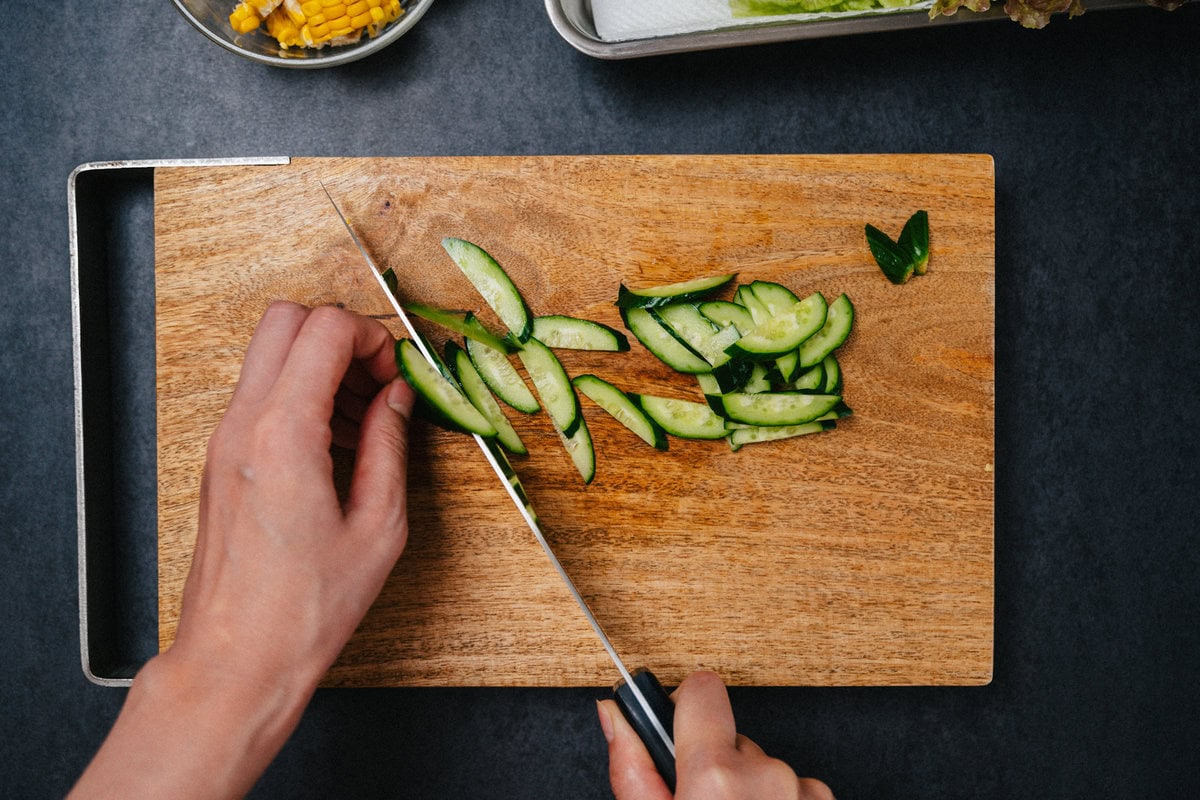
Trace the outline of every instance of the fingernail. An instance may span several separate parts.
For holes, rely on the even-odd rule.
[[[392,381],[387,390],[386,403],[406,420],[410,419],[413,407],[414,397],[411,387],[401,378],[397,378]]]
[[[614,734],[612,724],[608,709],[599,701],[597,701],[597,708],[600,725],[606,741],[612,743]]]

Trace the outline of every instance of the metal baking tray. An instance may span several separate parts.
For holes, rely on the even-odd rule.
[[[158,650],[157,611],[157,488],[154,336],[155,320],[153,221],[153,173],[157,167],[287,164],[287,157],[239,159],[115,161],[83,163],[70,173],[67,186],[72,316],[80,654],[85,677],[103,686],[129,686],[138,668]]]
[[[821,38],[864,33],[872,33],[991,20],[1008,20],[1000,4],[995,4],[985,13],[965,11],[931,20],[926,9],[870,15],[855,15],[840,19],[823,19],[804,22],[774,23],[767,21],[730,28],[624,41],[604,41],[597,33],[589,0],[546,0],[546,8],[554,28],[567,42],[582,53],[598,58],[613,60],[797,40]],[[1091,0],[1085,3],[1088,11],[1106,10],[1144,6],[1140,0]]]

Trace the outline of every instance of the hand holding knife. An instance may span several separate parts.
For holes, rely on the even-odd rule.
[[[672,734],[673,705],[665,690],[648,669],[628,670],[588,605],[550,547],[543,533],[537,516],[515,471],[495,440],[472,434],[478,445],[552,565],[561,578],[616,667],[621,679],[614,686],[615,698],[624,715],[638,734],[671,791],[675,789],[675,750]],[[361,242],[329,191],[322,182],[322,188],[374,277],[423,357],[440,370],[439,360],[416,330],[386,281],[383,274]]]

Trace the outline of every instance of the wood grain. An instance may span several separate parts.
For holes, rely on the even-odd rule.
[[[597,446],[598,474],[590,488],[581,484],[545,415],[510,414],[533,455],[515,462],[558,554],[629,665],[649,664],[668,685],[700,666],[719,670],[732,685],[982,684],[991,680],[993,635],[994,184],[991,158],[972,155],[885,155],[881,156],[689,156],[300,159],[281,167],[160,169],[156,175],[160,644],[173,640],[196,527],[199,484],[206,442],[229,398],[252,327],[271,299],[339,304],[397,325],[318,184],[326,183],[379,263],[396,269],[404,298],[491,315],[439,245],[447,234],[479,242],[505,265],[535,312],[574,314],[621,327],[613,302],[619,282],[639,287],[721,272],[784,283],[798,293],[850,294],[857,311],[855,331],[840,353],[852,415],[832,433],[730,451],[726,443],[673,440],[665,454],[652,450],[584,399],[585,417]],[[606,685],[615,677],[606,656],[470,439],[417,423],[410,472],[410,543],[382,594],[326,679],[327,685]],[[918,207],[928,210],[932,234],[930,272],[899,288],[888,283],[871,260],[863,235],[865,221],[895,233]],[[593,372],[629,389],[699,399],[694,382],[663,367],[635,342],[629,354],[561,354],[570,373]]]

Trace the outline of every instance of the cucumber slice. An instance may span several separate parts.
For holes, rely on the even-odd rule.
[[[706,397],[710,395],[720,396],[722,394],[718,380],[710,373],[700,373],[695,376],[702,392]]]
[[[689,374],[706,373],[711,371],[711,365],[697,353],[678,339],[657,320],[648,310],[641,308],[628,308],[621,311],[624,324],[649,351],[662,361],[677,371]]]
[[[504,323],[518,342],[523,343],[532,336],[532,317],[519,291],[497,261],[479,246],[461,239],[446,237],[442,242],[444,248],[462,271]]]
[[[419,303],[410,303],[403,306],[407,311],[459,334],[472,339],[504,353],[514,353],[521,348],[492,333],[471,311],[455,311],[445,310]]]
[[[773,317],[763,301],[759,299],[750,285],[740,287],[734,299],[744,306],[750,313],[755,326],[765,323]],[[771,374],[770,380],[780,383],[785,383],[798,372],[799,358],[797,353],[790,352],[781,355],[775,359]],[[744,331],[748,334],[753,328]]]
[[[748,286],[754,298],[761,302],[768,314],[773,317],[782,315],[801,300],[788,288],[778,283],[763,281],[755,281]],[[794,350],[775,358],[780,383],[788,383],[794,380],[799,370],[799,354]]]
[[[467,398],[497,431],[497,440],[508,451],[516,455],[527,455],[528,451],[488,387],[481,377],[471,361],[467,352],[455,342],[451,341],[446,344],[445,360],[453,372]]]
[[[737,328],[742,335],[751,331],[756,324],[750,310],[738,303],[727,301],[705,301],[698,306],[701,313],[719,326],[726,327],[731,325]]]
[[[734,299],[735,303],[739,304],[746,308],[750,313],[755,326],[765,323],[771,316],[765,305],[756,296],[751,288],[747,285],[739,288],[735,294]]]
[[[821,329],[802,343],[799,349],[801,369],[807,369],[819,363],[828,355],[845,342],[849,335],[853,324],[854,308],[848,296],[843,293],[829,306],[825,322]]]
[[[595,450],[591,436],[586,423],[580,414],[578,426],[572,435],[568,436],[559,431],[563,444],[585,483],[590,484],[594,479],[596,468]]]
[[[490,437],[497,436],[497,430],[457,387],[452,383],[432,364],[426,360],[414,343],[408,339],[400,339],[395,346],[395,356],[397,364],[405,379],[421,399],[432,420],[450,429]]]
[[[531,379],[538,394],[556,428],[569,438],[575,433],[580,424],[581,417],[578,398],[562,364],[549,348],[538,340],[530,338],[518,355]]]
[[[720,439],[727,435],[724,419],[717,415],[707,404],[650,395],[629,395],[649,417],[669,434],[685,439]]]
[[[820,330],[826,321],[827,307],[824,297],[819,293],[815,293],[761,323],[752,331],[730,346],[726,351],[732,355],[759,360],[768,360],[787,355],[798,348],[802,343]],[[783,375],[785,382],[790,375]]]
[[[763,281],[755,281],[749,285],[754,295],[765,307],[770,316],[777,316],[793,306],[800,301],[799,297],[786,287],[778,283]]]
[[[752,393],[732,393],[709,399],[711,405],[715,401],[719,408],[718,413],[730,421],[759,426],[776,426],[804,424],[812,421],[834,409],[841,400],[839,395],[814,394],[792,391]]]
[[[836,428],[836,421],[822,419],[798,425],[788,426],[753,426],[732,430],[729,435],[729,442],[731,450],[735,452],[747,444],[779,440],[828,431]]]
[[[832,393],[825,390],[826,382],[825,368],[821,363],[803,372],[792,384],[792,388],[798,391],[814,393]]]
[[[533,320],[533,331],[532,336],[551,348],[620,352],[628,351],[630,347],[627,338],[621,333],[605,325],[588,320],[562,315],[539,316]]]
[[[636,404],[620,389],[592,374],[584,374],[573,378],[572,383],[577,389],[652,447],[661,450],[669,449],[664,431]]]
[[[722,392],[734,391],[742,387],[749,378],[752,370],[752,362],[734,357],[727,352],[727,348],[742,337],[736,326],[718,327],[694,305],[689,303],[676,303],[650,310],[661,323],[678,338],[707,361],[715,378],[719,381]]]
[[[652,308],[674,302],[689,301],[699,299],[727,284],[737,276],[732,273],[642,289],[632,290],[621,284],[619,288],[616,305],[622,309],[639,308]]]
[[[835,356],[832,354],[827,355],[820,365],[824,373],[824,377],[823,392],[827,394],[841,394],[842,383],[840,366]]]
[[[514,409],[529,414],[535,413],[540,409],[540,405],[521,376],[505,354],[469,339],[466,342],[466,348],[471,360],[489,389],[501,400]]]

